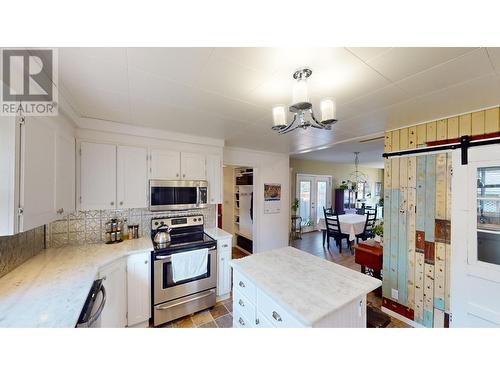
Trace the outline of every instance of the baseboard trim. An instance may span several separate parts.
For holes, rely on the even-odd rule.
[[[413,327],[414,328],[425,328],[424,326],[397,313],[389,309],[382,306],[381,308],[382,312],[383,312],[394,318],[399,320]]]

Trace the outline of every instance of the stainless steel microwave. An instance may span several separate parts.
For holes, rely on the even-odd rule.
[[[203,208],[207,206],[208,185],[207,181],[201,180],[159,180],[150,180],[149,187],[149,200],[150,204],[149,207],[150,211],[179,210]]]

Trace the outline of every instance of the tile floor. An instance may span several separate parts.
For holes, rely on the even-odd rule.
[[[163,325],[161,328],[228,328],[232,327],[232,298],[219,302],[213,307]],[[303,234],[302,239],[292,241],[290,245],[312,254],[360,272],[360,266],[354,262],[354,255],[346,247],[345,240],[343,244],[342,254],[331,240],[330,250],[322,246],[322,237],[321,232],[312,232]],[[367,297],[367,304],[376,309],[380,309],[382,304],[382,299],[378,297],[372,292]],[[391,317],[391,322],[386,328],[408,328],[409,326],[403,322]],[[238,249],[233,247],[232,259],[238,259],[247,255]]]

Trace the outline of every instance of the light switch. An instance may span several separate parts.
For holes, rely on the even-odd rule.
[[[398,300],[398,290],[396,289],[391,289],[391,295],[392,299]]]

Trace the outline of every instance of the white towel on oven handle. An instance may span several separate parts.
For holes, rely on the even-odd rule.
[[[174,283],[199,276],[207,273],[208,253],[208,248],[201,249],[177,253],[171,255],[172,269],[172,277]]]

